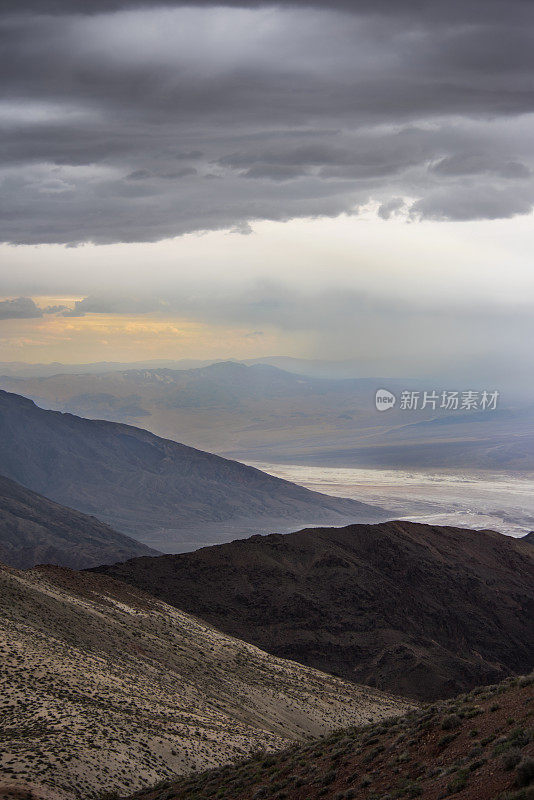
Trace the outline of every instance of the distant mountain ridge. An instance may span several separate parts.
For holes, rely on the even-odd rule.
[[[413,379],[361,378],[331,375],[313,376],[286,371],[293,368],[293,360],[266,359],[265,363],[244,363],[231,360],[206,364],[179,362],[147,367],[133,365],[112,371],[104,364],[99,374],[54,374],[40,377],[0,375],[0,388],[32,398],[40,406],[86,417],[142,426],[160,436],[180,441],[205,451],[248,462],[298,464],[351,467],[505,469],[534,470],[534,408],[531,401],[515,401],[503,394],[496,411],[447,411],[437,406],[407,410],[399,402],[385,414],[377,413],[374,393],[382,386],[400,397],[402,390],[422,391],[440,388],[439,384]]]
[[[258,536],[181,555],[137,559],[95,570],[126,581],[204,619],[224,631],[282,657],[289,658],[346,678],[423,700],[432,700],[531,669],[534,658],[534,550],[529,543],[496,533],[395,521],[372,525],[354,525],[343,528],[313,529],[285,535]]]
[[[116,529],[165,552],[187,550],[208,542],[222,541],[259,530],[289,530],[307,524],[341,524],[353,521],[374,521],[388,517],[387,511],[352,500],[319,494],[244,465],[157,436],[144,430],[118,423],[85,419],[69,414],[43,410],[26,398],[0,391],[0,469],[10,478],[60,503],[98,517]]]
[[[143,555],[157,555],[158,552],[112,529],[96,519],[53,502],[0,475],[0,561],[13,567],[27,569],[39,564],[53,564],[76,569],[85,568]]]

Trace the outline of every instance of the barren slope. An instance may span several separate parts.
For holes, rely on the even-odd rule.
[[[424,800],[441,800],[451,796],[458,800],[531,800],[534,795],[534,678],[531,676],[497,685],[482,687],[441,705],[426,707],[408,716],[360,729],[341,731],[316,744],[294,747],[268,758],[256,758],[237,767],[219,769],[136,795],[136,800],[205,800],[222,797],[226,800],[266,800],[270,798],[298,800],[399,800],[418,797]]]
[[[477,685],[529,670],[534,660],[534,549],[527,543],[496,533],[401,522],[389,522],[376,525],[356,525],[343,528],[314,529],[286,535],[258,536],[177,556],[135,559],[121,564],[96,569],[123,579],[205,619],[225,631],[273,653],[361,683],[366,683],[424,700],[452,695]]]
[[[79,569],[142,555],[157,555],[156,551],[110,528],[96,519],[53,502],[0,475],[0,561],[16,568],[25,569],[38,564],[53,564]]]
[[[201,544],[226,540],[267,528],[271,530],[289,530],[304,524],[342,524],[352,521],[374,521],[389,516],[383,510],[352,500],[319,494],[244,465],[161,438],[141,429],[111,422],[85,419],[68,414],[43,410],[26,398],[0,391],[0,468],[6,476],[60,503],[98,517],[116,529],[165,552],[193,549]]]
[[[1,721],[0,780],[31,786],[38,797],[91,798],[101,791],[132,791],[175,774],[220,764],[257,750],[278,748],[341,726],[389,716],[407,707],[405,703],[375,691],[351,685],[291,662],[282,661],[223,634],[185,614],[119,582],[104,577],[48,567],[22,572],[3,567],[0,571],[0,709]]]

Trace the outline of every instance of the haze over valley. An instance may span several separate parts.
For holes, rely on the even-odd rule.
[[[422,380],[314,377],[317,365],[290,362],[302,371],[299,375],[266,363],[248,364],[233,361],[196,366],[175,364],[171,367],[102,370],[102,365],[88,366],[90,373],[64,371],[42,377],[0,376],[0,387],[31,397],[39,406],[92,418],[123,422],[243,462],[316,491],[367,502],[385,509],[392,515],[441,524],[493,529],[520,536],[534,528],[534,408],[519,395],[501,398],[496,410],[402,409],[398,402],[392,410],[380,414],[375,407],[376,388],[388,387],[399,396],[406,389],[423,394],[430,384]],[[288,530],[273,514],[273,529]],[[253,532],[251,525],[234,529],[237,534]],[[201,541],[218,541],[217,532]],[[329,364],[323,363],[320,369],[326,373]]]
[[[291,530],[304,524],[326,522],[343,525],[352,520],[373,521],[390,517],[386,510],[352,500],[318,494],[241,464],[161,438],[138,428],[39,409],[31,400],[0,390],[0,460],[6,476],[58,502],[99,518],[127,535],[165,552],[177,552],[269,529]]]

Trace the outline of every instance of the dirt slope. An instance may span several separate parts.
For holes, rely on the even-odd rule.
[[[534,547],[501,534],[393,521],[376,525],[355,525],[344,528],[314,529],[286,535],[259,536],[176,556],[137,559],[101,569],[104,573],[123,579],[213,623],[218,628],[276,654],[352,680],[423,700],[450,696],[479,684],[499,681],[511,673],[525,673],[534,661]]]
[[[0,475],[0,562],[22,569],[46,563],[80,569],[142,555],[157,555],[156,551],[112,529],[96,519],[53,502]]]
[[[426,707],[412,715],[367,727],[338,732],[324,740],[307,746],[296,746],[270,757],[258,757],[237,767],[227,767],[163,786],[157,790],[138,794],[135,800],[209,800],[214,797],[229,800],[366,800],[396,800],[419,797],[423,800],[441,800],[450,796],[458,800],[530,800],[534,795],[534,681],[533,676],[479,689],[442,704]]]
[[[1,722],[0,781],[32,787],[37,797],[69,799],[94,796],[103,791],[132,791],[176,774],[224,763],[258,750],[279,749],[294,740],[304,740],[344,725],[387,717],[407,707],[406,703],[367,688],[357,687],[291,662],[283,661],[216,631],[207,625],[120,582],[99,576],[48,567],[22,573],[3,566],[0,570],[0,714]]]

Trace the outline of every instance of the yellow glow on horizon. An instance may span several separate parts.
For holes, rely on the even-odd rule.
[[[244,358],[271,353],[281,346],[280,337],[273,333],[264,332],[260,334],[236,327],[210,325],[183,319],[152,314],[134,315],[88,314],[80,317],[65,317],[61,315],[46,315],[41,318],[2,320],[0,331],[0,361],[87,363],[95,361],[134,361],[146,359],[217,358]],[[60,305],[60,298],[47,297],[48,305]]]
[[[376,356],[390,357],[403,337],[404,352],[417,362],[419,352],[454,355],[466,338],[484,353],[488,327],[476,320],[497,319],[500,309],[506,321],[517,319],[516,329],[503,328],[501,341],[510,340],[509,353],[519,353],[528,336],[524,325],[534,298],[532,260],[534,215],[494,221],[450,222],[411,222],[401,218],[381,220],[371,208],[362,214],[325,218],[253,222],[251,236],[225,230],[191,234],[157,242],[68,247],[53,245],[17,247],[0,244],[0,258],[5,267],[0,290],[4,298],[32,297],[39,307],[68,306],[86,297],[102,298],[104,308],[121,308],[121,298],[139,299],[139,308],[154,306],[142,299],[174,302],[175,312],[127,314],[91,313],[79,318],[49,313],[38,319],[0,320],[0,361],[52,362],[135,361],[146,359],[239,358],[280,355],[339,359],[357,357],[372,363]],[[340,296],[360,298],[366,324],[359,332],[336,316],[335,300],[327,294],[333,290]],[[388,341],[380,326],[389,314],[382,309],[399,310],[396,332]],[[473,311],[473,321],[467,333],[450,322],[457,311],[465,316]],[[287,296],[290,310],[285,317],[277,312],[277,299],[283,304]],[[267,302],[254,322],[254,307],[264,296]],[[439,324],[432,315],[434,307],[446,311]],[[319,325],[313,309],[321,310],[328,324]],[[271,295],[274,299],[272,315],[269,306]],[[427,328],[422,320],[428,311]]]

